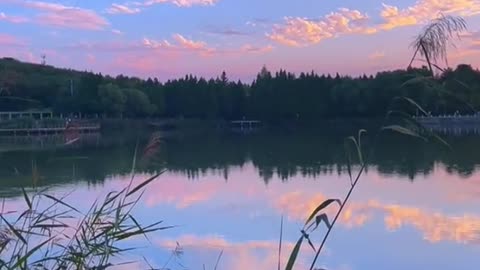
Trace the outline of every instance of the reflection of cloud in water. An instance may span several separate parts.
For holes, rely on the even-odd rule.
[[[201,204],[220,204],[226,206],[214,208],[226,212],[231,212],[233,207],[250,211],[250,217],[259,216],[258,209],[250,209],[246,206],[253,201],[260,203],[264,202],[275,209],[279,217],[283,212],[291,220],[302,221],[323,201],[331,197],[314,191],[322,189],[322,182],[318,188],[312,189],[316,182],[308,183],[300,183],[293,181],[287,184],[273,183],[266,188],[260,181],[250,181],[236,180],[234,174],[228,183],[214,179],[194,181],[188,181],[184,178],[167,174],[152,184],[145,197],[147,205],[151,207],[161,204],[173,204],[179,209],[184,209]],[[383,216],[386,228],[391,231],[396,231],[406,226],[410,226],[420,231],[425,239],[431,242],[448,241],[471,244],[479,243],[480,229],[480,216],[464,214],[450,215],[431,211],[432,207],[422,209],[414,207],[404,206],[394,203],[383,203],[384,199],[370,199],[378,196],[362,196],[364,202],[353,201],[349,203],[341,216],[340,221],[344,227],[351,228],[362,226],[373,220],[375,216]],[[455,193],[464,194],[470,198],[471,193],[479,189],[473,186],[478,182],[477,178],[453,180],[447,177],[442,169],[437,169],[432,177],[436,179],[433,187],[431,181],[421,181],[417,183],[418,196],[412,197],[411,184],[393,180],[382,180],[380,175],[372,171],[367,174],[362,185],[370,189],[369,193],[387,195],[393,190],[408,202],[420,198],[426,201],[439,201],[444,205],[452,200],[452,186],[455,186]],[[345,191],[341,192],[347,185],[334,183],[327,183],[337,187],[342,197]],[[332,205],[329,210],[331,219],[338,206]],[[358,189],[355,197],[360,197],[364,190]],[[429,194],[421,195],[428,188]],[[245,170],[240,176],[245,177]]]
[[[445,215],[441,213],[431,212],[417,208],[398,205],[384,205],[376,200],[372,200],[365,203],[352,202],[348,204],[341,216],[339,220],[342,225],[349,228],[362,226],[376,215],[383,215],[386,228],[391,231],[396,231],[405,226],[411,226],[415,228],[423,234],[423,238],[433,243],[444,241],[452,241],[467,244],[480,244],[480,217],[472,215],[454,216]],[[309,195],[299,192],[292,192],[279,197],[274,203],[274,207],[287,214],[289,218],[297,220],[303,220],[322,202],[327,198],[322,195],[307,196]],[[333,218],[337,208],[328,209],[329,217]]]
[[[158,241],[157,244],[163,248],[171,250],[175,248],[178,242],[182,247],[186,249],[186,254],[190,250],[195,253],[202,253],[209,254],[208,258],[213,258],[223,250],[222,259],[218,269],[240,270],[251,269],[276,269],[278,264],[278,240],[266,241],[265,240],[259,241],[233,242],[227,240],[221,236],[213,235],[209,236],[184,235],[176,239],[166,239]],[[283,242],[283,253],[281,263],[284,267],[288,261],[288,257],[293,248],[296,243],[287,242]],[[302,254],[312,255],[313,251],[306,245],[302,245]],[[302,265],[302,261],[300,257],[296,265],[301,269],[306,269],[306,265]],[[213,261],[208,264],[216,263]]]

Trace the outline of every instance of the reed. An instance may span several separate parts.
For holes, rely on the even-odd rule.
[[[73,205],[67,203],[67,195],[63,197],[54,197],[45,190],[36,190],[30,194],[22,188],[25,207],[24,211],[5,211],[4,200],[0,214],[0,269],[51,269],[60,270],[77,269],[82,270],[93,269],[98,270],[121,264],[131,263],[122,261],[122,255],[134,249],[127,247],[126,241],[136,237],[144,237],[148,242],[148,234],[172,228],[159,221],[143,226],[134,216],[132,212],[139,202],[147,186],[163,174],[165,170],[160,171],[137,185],[134,185],[135,166],[137,149],[136,148],[132,164],[132,180],[126,187],[119,191],[113,191],[92,203],[86,212],[81,211]]]

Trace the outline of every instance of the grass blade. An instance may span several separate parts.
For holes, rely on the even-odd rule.
[[[9,228],[17,237],[18,238],[25,244],[27,244],[27,241],[25,239],[17,229],[15,229],[15,227],[8,222],[3,216],[4,215],[0,215],[0,217],[5,223]]]
[[[279,247],[278,250],[278,270],[282,269],[281,268],[281,254],[282,248],[283,232],[283,214],[281,218],[280,231]]]
[[[310,223],[313,219],[319,212],[327,207],[331,204],[335,202],[337,202],[341,207],[341,201],[338,199],[328,199],[318,206],[312,213],[307,220],[305,224],[305,226]]]
[[[32,210],[32,203],[26,192],[24,188],[22,186],[22,190],[24,198],[27,204],[29,209]]]
[[[75,212],[79,213],[81,212],[72,206],[50,195],[46,194],[42,195],[56,202],[57,203],[61,204],[75,211]]]
[[[42,247],[51,241],[54,238],[50,238],[43,242],[38,245],[32,249],[19,259],[16,263],[12,268],[13,269],[15,269],[27,262],[28,258],[34,254],[36,252]]]
[[[304,238],[303,234],[299,239],[294,247],[287,263],[286,270],[293,270],[294,265],[298,256],[300,249],[301,246],[304,239]]]
[[[161,175],[167,171],[165,170],[164,170],[159,173],[158,173],[140,184],[133,189],[127,193],[126,197],[128,197],[135,193],[150,183]]]
[[[222,250],[219,255],[218,257],[215,265],[214,270],[217,270],[218,266],[224,251]]]

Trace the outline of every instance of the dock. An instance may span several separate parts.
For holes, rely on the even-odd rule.
[[[236,131],[246,132],[256,130],[260,128],[262,123],[261,121],[257,120],[235,120],[230,122],[230,125],[233,130]]]
[[[46,134],[69,133],[87,133],[98,132],[101,128],[100,124],[95,121],[74,119],[52,118],[51,117],[45,118],[39,115],[43,114],[37,114],[39,118],[26,117],[0,120],[0,135],[41,135]]]
[[[473,114],[471,115],[449,115],[427,116],[419,116],[414,118],[415,120],[429,130],[445,134],[461,135],[468,134],[480,134],[480,114]]]

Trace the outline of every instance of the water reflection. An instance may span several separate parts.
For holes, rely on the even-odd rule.
[[[251,162],[256,168],[261,179],[268,184],[274,176],[278,176],[284,182],[297,175],[315,177],[334,174],[343,175],[347,170],[347,162],[344,152],[342,136],[333,133],[306,133],[284,134],[263,133],[247,136],[228,134],[203,134],[167,137],[163,138],[158,148],[146,162],[142,160],[138,165],[137,172],[153,172],[165,166],[169,171],[186,175],[193,179],[213,173],[222,175],[227,181],[231,169],[240,168]],[[132,159],[137,140],[135,136],[104,136],[100,137],[85,137],[82,141],[70,146],[30,148],[27,152],[19,145],[20,150],[12,151],[14,144],[9,144],[9,149],[0,148],[0,177],[5,179],[2,185],[6,188],[22,187],[32,182],[32,160],[40,177],[39,185],[48,185],[82,181],[94,184],[102,183],[109,175],[122,175],[130,172]],[[413,181],[419,175],[430,175],[437,164],[442,164],[448,173],[461,175],[467,177],[475,173],[477,166],[480,162],[480,152],[471,150],[480,148],[480,136],[465,136],[463,137],[446,137],[453,150],[449,150],[438,144],[421,142],[405,138],[386,138],[380,141],[367,169],[373,168],[384,175],[401,175]],[[140,136],[140,148],[148,145],[149,133]]]
[[[165,136],[158,147],[148,159],[140,159],[135,182],[140,183],[155,171],[165,167],[169,170],[150,186],[137,210],[139,220],[163,219],[180,227],[152,237],[153,248],[140,249],[141,254],[152,259],[151,263],[160,269],[179,242],[184,249],[184,254],[169,263],[170,269],[200,269],[205,263],[208,269],[212,269],[220,251],[224,253],[219,269],[277,269],[279,221],[281,216],[285,216],[284,263],[295,242],[303,221],[310,211],[326,198],[342,198],[349,186],[341,137],[332,133],[295,133],[290,134],[266,133],[243,136],[231,134],[206,134]],[[342,215],[319,266],[324,266],[328,269],[476,269],[480,261],[478,254],[480,250],[480,174],[477,170],[480,154],[472,149],[478,149],[480,138],[473,136],[447,137],[453,152],[436,145],[400,138],[385,138],[381,141],[369,167],[346,210]],[[18,188],[32,183],[32,159],[38,178],[38,185],[51,187],[51,192],[62,195],[75,190],[68,199],[84,208],[100,194],[123,188],[130,179],[132,158],[137,140],[137,135],[130,137],[102,136],[98,143],[86,143],[81,147],[64,147],[34,151],[18,151],[2,152],[0,174],[2,181],[2,195],[10,197],[6,205],[7,209],[17,209],[22,202]],[[299,260],[299,266],[307,265],[313,254],[307,247]],[[148,132],[139,138],[140,149],[144,149],[152,135]],[[145,269],[145,265],[139,264],[126,269]]]

